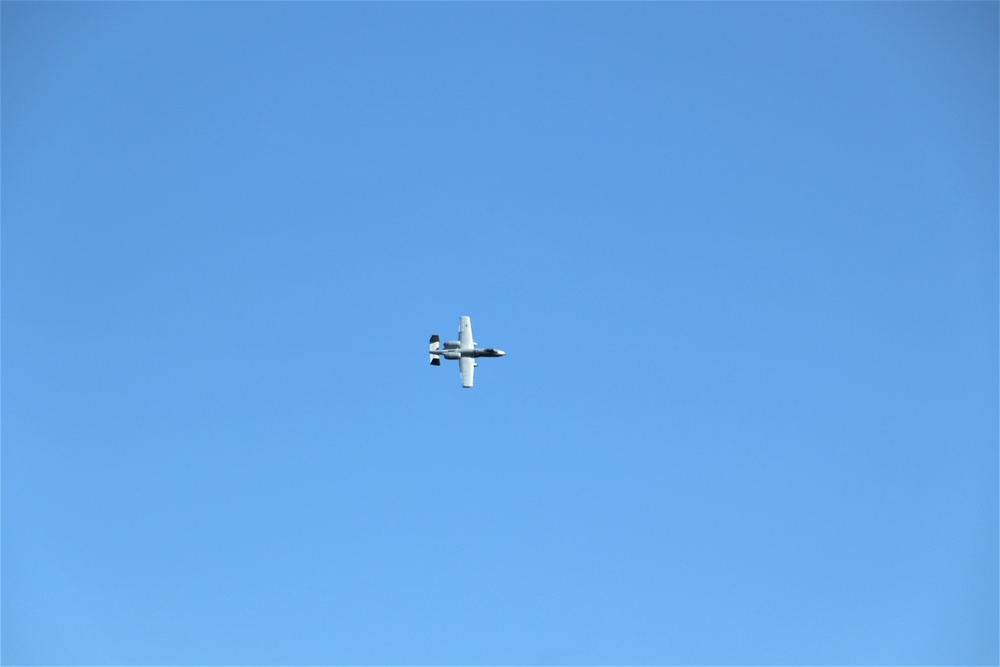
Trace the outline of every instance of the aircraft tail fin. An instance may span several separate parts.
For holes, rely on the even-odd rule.
[[[436,334],[431,336],[429,343],[429,352],[437,351],[440,347],[440,337]],[[432,353],[430,355],[430,364],[432,365],[439,366],[441,362],[439,356]]]

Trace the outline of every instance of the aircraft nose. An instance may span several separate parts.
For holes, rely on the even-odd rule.
[[[499,350],[497,351],[499,356],[505,356],[506,353],[502,350]]]

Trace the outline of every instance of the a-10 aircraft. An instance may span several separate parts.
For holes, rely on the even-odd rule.
[[[459,364],[463,388],[473,388],[474,368],[478,365],[474,359],[482,357],[501,357],[505,355],[504,351],[493,348],[487,348],[477,349],[472,334],[471,319],[467,316],[461,316],[459,325],[458,340],[445,342],[442,348],[438,334],[432,335],[429,342],[430,365],[439,366],[441,358],[458,360]]]

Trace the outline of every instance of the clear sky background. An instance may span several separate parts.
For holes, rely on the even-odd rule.
[[[819,664],[997,664],[998,652],[998,3],[62,4],[2,3],[2,661],[7,664]],[[456,363],[428,366],[427,337],[455,338],[459,315],[471,315],[477,342],[508,353],[479,363],[474,390],[462,390]]]

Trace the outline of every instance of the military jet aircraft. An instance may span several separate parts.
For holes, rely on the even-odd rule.
[[[481,357],[501,357],[505,355],[504,351],[493,348],[487,348],[477,349],[472,334],[471,319],[467,316],[461,316],[459,325],[458,340],[445,342],[442,348],[438,334],[432,335],[429,342],[430,365],[440,366],[441,358],[458,360],[459,364],[463,388],[473,388],[474,368],[478,365],[474,360]]]

